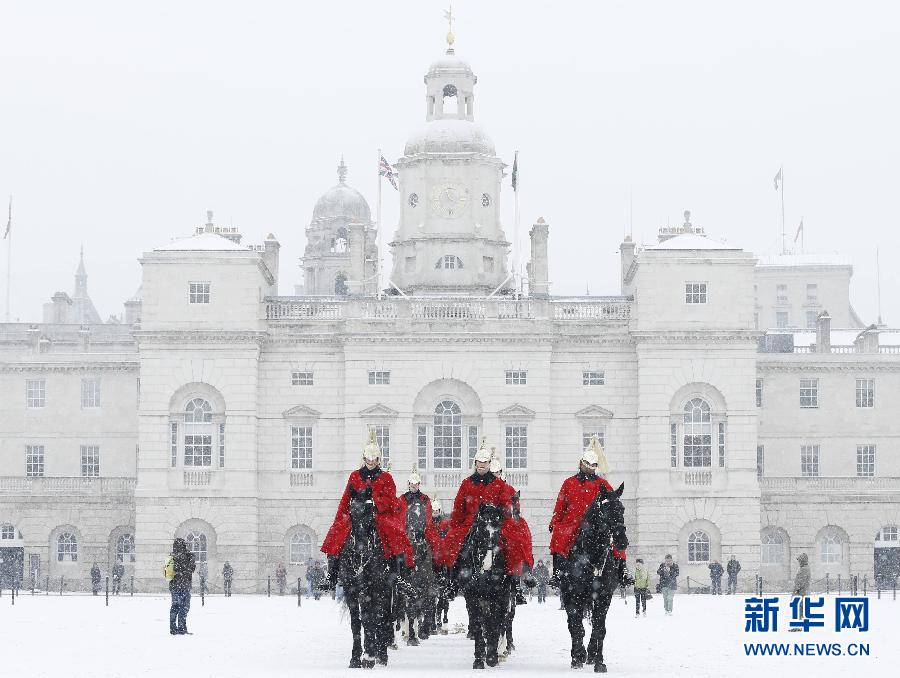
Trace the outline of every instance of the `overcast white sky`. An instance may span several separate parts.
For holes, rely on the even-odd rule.
[[[784,164],[787,229],[792,233],[803,217],[807,252],[841,252],[854,262],[852,302],[866,323],[876,319],[875,249],[880,246],[884,320],[900,325],[900,90],[900,2],[673,1],[548,2],[455,0],[457,52],[477,73],[476,114],[507,163],[520,151],[522,229],[543,215],[550,224],[551,276],[556,294],[618,294],[618,246],[628,222],[632,194],[634,239],[650,243],[660,225],[680,223],[684,208],[710,233],[762,255],[780,250],[780,200],[772,179]],[[0,197],[13,193],[13,319],[41,320],[41,306],[57,290],[72,291],[80,243],[84,243],[90,293],[102,317],[118,313],[140,283],[139,254],[192,231],[212,208],[219,224],[240,226],[247,242],[260,242],[270,230],[281,241],[281,294],[292,294],[314,202],[336,180],[335,167],[342,153],[350,169],[349,180],[376,207],[375,149],[392,161],[402,154],[405,139],[424,121],[424,72],[445,48],[444,2],[416,0],[315,2],[79,1],[1,0],[0,5]],[[392,235],[398,211],[396,193],[385,187],[384,225]],[[512,197],[507,181],[503,203],[508,234],[513,226]]]

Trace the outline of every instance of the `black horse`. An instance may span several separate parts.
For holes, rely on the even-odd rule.
[[[602,489],[585,513],[575,542],[568,558],[564,561],[560,587],[572,643],[571,668],[580,668],[586,663],[593,663],[595,672],[603,673],[607,671],[603,655],[603,645],[606,632],[606,617],[614,591],[628,576],[624,563],[613,557],[612,546],[623,551],[628,544],[624,522],[624,507],[620,500],[625,483],[613,492]],[[593,631],[586,651],[583,643],[585,634],[583,620],[589,612]]]
[[[501,544],[501,525],[504,515],[502,508],[489,504],[482,504],[460,551],[455,568],[457,588],[464,594],[470,617],[470,632],[474,635],[475,651],[474,669],[483,669],[486,661],[488,666],[496,666],[499,661],[498,652],[499,637],[503,626],[509,598],[510,578],[506,573]]]
[[[338,579],[344,591],[344,600],[350,610],[353,647],[349,668],[372,668],[377,663],[386,665],[388,660],[387,649],[389,642],[389,605],[391,586],[391,574],[375,524],[375,506],[371,496],[371,487],[358,492],[350,487],[350,505],[351,531],[339,555]],[[364,632],[364,644],[361,638],[361,627]]]
[[[423,504],[415,501],[408,506],[406,531],[413,548],[414,558],[414,565],[408,572],[407,580],[410,586],[400,592],[400,608],[405,615],[408,625],[407,644],[418,645],[418,639],[427,639],[433,632],[434,602],[432,596],[434,579],[432,550],[425,538],[425,529],[426,517]],[[420,621],[418,638],[415,629],[416,620]]]

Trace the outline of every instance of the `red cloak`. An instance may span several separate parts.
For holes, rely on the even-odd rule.
[[[568,556],[575,541],[584,515],[587,509],[599,493],[601,488],[612,491],[611,485],[600,476],[580,473],[565,480],[560,490],[551,521],[552,535],[550,545],[550,553]],[[625,552],[612,549],[616,558],[625,558]]]

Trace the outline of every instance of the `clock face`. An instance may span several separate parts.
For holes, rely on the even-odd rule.
[[[431,207],[435,214],[447,218],[455,218],[460,216],[463,212],[469,200],[468,191],[462,186],[455,184],[448,183],[433,187],[431,194]]]

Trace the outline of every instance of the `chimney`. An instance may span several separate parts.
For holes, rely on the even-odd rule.
[[[816,322],[816,353],[831,353],[831,317],[825,309],[818,316]]]
[[[357,221],[352,221],[348,224],[349,234],[349,239],[350,267],[348,285],[348,290],[350,294],[362,295],[364,291],[365,249],[365,225]]]
[[[273,295],[277,295],[279,263],[279,258],[280,244],[271,232],[267,237],[264,244],[264,250],[263,259],[274,279],[273,288]]]
[[[624,240],[620,246],[621,274],[621,292],[623,295],[630,294],[630,286],[627,280],[628,273],[635,259],[635,252],[636,246],[629,234]]]
[[[531,241],[531,265],[529,273],[530,277],[530,295],[534,297],[547,297],[549,293],[548,235],[549,226],[541,216],[533,226],[529,234]]]
[[[855,347],[857,352],[862,353],[874,353],[876,354],[880,352],[879,331],[877,325],[873,324],[858,334],[854,342]]]
[[[72,300],[67,293],[61,291],[54,294],[51,298],[51,302],[44,305],[44,323],[55,324],[65,324],[70,322],[69,317],[72,304]]]

